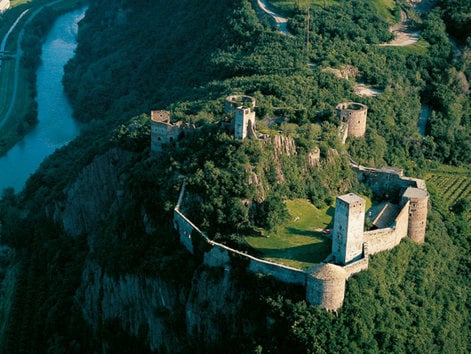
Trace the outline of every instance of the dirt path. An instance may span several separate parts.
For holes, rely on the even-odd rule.
[[[272,11],[268,9],[267,5],[265,1],[266,0],[257,0],[257,3],[261,10],[272,17],[275,21],[277,25],[278,30],[282,33],[286,35],[291,35],[287,29],[287,25],[288,19],[279,15]]]
[[[417,42],[419,38],[419,31],[409,31],[410,21],[405,11],[401,10],[401,22],[398,23],[390,27],[389,30],[395,35],[395,39],[388,43],[380,44],[380,46],[405,46],[413,44]]]

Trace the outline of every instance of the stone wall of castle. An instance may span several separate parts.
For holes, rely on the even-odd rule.
[[[360,182],[365,184],[370,187],[375,194],[388,197],[389,196],[400,195],[401,191],[409,187],[413,187],[426,190],[425,184],[423,180],[406,177],[403,176],[403,171],[404,170],[390,167],[386,167],[379,169],[369,168],[356,164],[351,165],[352,170],[356,173]]]
[[[203,254],[204,264],[215,267],[225,267],[229,265],[230,259],[230,255],[239,257],[249,261],[248,270],[257,273],[261,273],[266,275],[270,275],[279,280],[288,283],[296,284],[305,286],[306,280],[306,274],[304,271],[260,259],[208,239],[206,235],[200,230],[175,207],[174,214],[174,228],[178,231],[182,245],[191,253],[194,254],[194,250],[192,237],[198,237],[209,245],[211,249]]]
[[[350,278],[351,276],[364,270],[367,270],[369,265],[369,259],[367,255],[364,256],[364,257],[360,259],[342,267],[345,271],[346,273],[346,279]]]
[[[195,130],[196,126],[180,121],[171,124],[170,117],[170,112],[162,110],[156,110],[151,112],[151,152],[162,152],[165,145],[171,146],[173,145],[177,146],[179,141],[185,134]]]
[[[409,214],[408,216],[409,205],[408,200],[404,205],[394,221],[394,224],[390,227],[373,230],[364,232],[364,240],[368,245],[369,254],[372,255],[376,253],[391,249],[397,246],[403,238],[408,236]]]

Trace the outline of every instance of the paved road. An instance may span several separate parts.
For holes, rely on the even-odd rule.
[[[63,0],[57,0],[50,3],[44,5],[36,9],[29,17],[24,23],[17,40],[17,52],[15,56],[15,67],[13,87],[13,92],[10,101],[9,107],[7,111],[3,117],[0,117],[0,129],[7,122],[13,110],[16,99],[18,87],[18,82],[20,61],[22,53],[21,48],[21,43],[24,33],[24,29],[44,7],[55,5]],[[15,22],[11,27],[3,39],[0,48],[3,52],[5,49],[6,43],[10,34],[14,29],[23,16],[31,10],[29,8],[21,13]],[[1,59],[0,61],[0,71],[1,69]]]

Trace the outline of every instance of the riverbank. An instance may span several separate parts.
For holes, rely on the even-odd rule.
[[[12,2],[12,8],[3,15],[0,30],[1,38],[5,38],[0,77],[0,156],[4,155],[29,132],[33,129],[37,121],[36,84],[36,72],[40,64],[41,46],[55,19],[65,13],[84,6],[88,2],[81,0],[59,0],[51,2],[43,0],[37,0],[26,3],[21,0]]]
[[[0,175],[0,191],[11,186],[18,192],[22,190],[26,181],[37,169],[41,163],[46,157],[78,136],[81,127],[73,118],[72,109],[64,92],[62,81],[64,64],[73,57],[76,46],[76,39],[78,28],[77,24],[83,17],[85,13],[85,8],[65,13],[56,19],[42,46],[41,64],[37,71],[37,80],[36,85],[38,109],[38,124],[21,141],[8,151],[6,155],[0,158],[0,171],[9,171]]]

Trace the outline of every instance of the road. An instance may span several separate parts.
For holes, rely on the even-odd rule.
[[[266,0],[257,0],[257,3],[261,10],[263,11],[272,17],[275,21],[280,32],[281,32],[286,35],[290,35],[289,31],[287,29],[287,25],[288,19],[279,15],[272,11],[268,9],[267,5],[265,1]]]
[[[62,1],[63,0],[57,0],[50,3],[44,5],[37,8],[25,22],[21,30],[17,40],[17,52],[14,56],[15,60],[15,68],[13,86],[13,92],[10,101],[8,109],[4,116],[0,118],[0,129],[7,122],[13,110],[15,104],[17,93],[18,88],[19,72],[20,61],[22,53],[21,50],[21,43],[24,33],[24,29],[43,8],[48,6],[52,6]],[[5,51],[6,43],[10,34],[15,28],[23,16],[31,10],[27,9],[28,10],[23,11],[12,25],[2,41],[0,48],[2,52]],[[1,59],[0,61],[0,71],[1,69]]]

